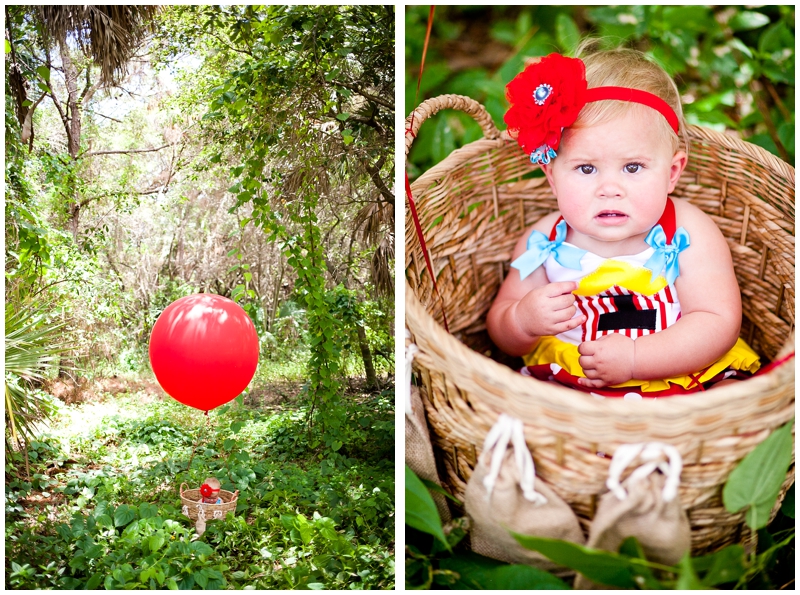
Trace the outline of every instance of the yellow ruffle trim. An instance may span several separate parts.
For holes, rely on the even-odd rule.
[[[526,365],[550,364],[555,363],[570,374],[577,377],[585,377],[579,362],[580,355],[577,346],[551,336],[541,337],[533,352],[523,358]],[[730,368],[755,373],[760,367],[759,356],[740,337],[734,346],[725,354],[715,361],[699,379],[701,383],[709,380],[719,373]],[[690,376],[685,375],[656,380],[639,380],[633,379],[625,383],[613,386],[618,388],[637,386],[641,388],[642,392],[654,392],[668,389],[670,383],[687,388],[695,382]]]

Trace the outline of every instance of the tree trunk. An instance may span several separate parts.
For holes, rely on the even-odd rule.
[[[281,288],[282,288],[284,273],[283,257],[280,253],[278,256],[279,272],[275,279],[272,296],[272,298],[267,319],[267,329],[271,334],[277,316],[279,305]]]
[[[368,388],[373,389],[378,387],[378,382],[372,359],[372,355],[368,345],[365,330],[361,324],[356,324],[359,346],[363,360],[367,383]]]
[[[68,138],[68,149],[70,156],[73,160],[77,159],[80,149],[81,123],[81,109],[78,85],[78,73],[69,53],[65,39],[59,42],[60,53],[65,79],[65,84],[68,95],[67,99],[66,110],[62,115],[63,124],[66,130]],[[76,190],[72,190],[73,195],[68,198],[69,226],[75,240],[77,241],[80,212],[80,199]]]

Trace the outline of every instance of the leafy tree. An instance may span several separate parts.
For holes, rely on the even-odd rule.
[[[340,347],[337,338],[339,324],[328,309],[326,274],[348,278],[358,271],[352,239],[373,240],[383,231],[373,270],[390,270],[393,221],[392,165],[393,143],[393,9],[373,6],[274,6],[266,7],[180,7],[167,14],[162,49],[165,56],[176,57],[190,43],[207,49],[201,94],[192,97],[206,100],[210,108],[199,123],[209,144],[210,162],[229,162],[237,206],[252,205],[251,223],[266,232],[269,240],[279,242],[296,276],[295,291],[304,300],[311,352],[308,364],[312,420],[322,431],[326,445],[336,451],[342,446],[340,432],[343,410],[339,404]],[[345,231],[350,238],[346,260],[337,264],[328,247],[345,217],[363,226]],[[390,275],[378,276],[380,288],[388,294]],[[359,201],[360,213],[350,214]],[[235,49],[222,55],[221,48]]]

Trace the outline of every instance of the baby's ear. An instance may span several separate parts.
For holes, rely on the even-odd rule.
[[[557,197],[557,194],[553,176],[552,169],[552,162],[548,164],[542,164],[540,166],[546,177],[553,193],[553,195]]]
[[[668,193],[673,192],[675,187],[683,172],[688,162],[688,157],[685,151],[677,151],[672,158]]]

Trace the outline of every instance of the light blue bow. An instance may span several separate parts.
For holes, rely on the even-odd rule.
[[[557,157],[557,153],[548,145],[544,144],[531,153],[530,158],[531,163],[536,164],[549,164],[553,158]]]
[[[567,233],[566,221],[562,220],[556,227],[556,238],[552,241],[543,233],[537,230],[532,231],[527,241],[527,251],[510,264],[519,271],[522,280],[543,264],[552,252],[556,261],[565,267],[577,270],[581,270],[580,260],[587,251],[568,245],[563,244]]]
[[[657,224],[644,240],[648,245],[655,249],[654,253],[643,266],[653,272],[651,282],[664,270],[667,283],[671,285],[680,274],[678,258],[678,254],[690,246],[689,233],[682,227],[678,228],[675,233],[671,244],[666,244],[666,235],[661,225]]]

